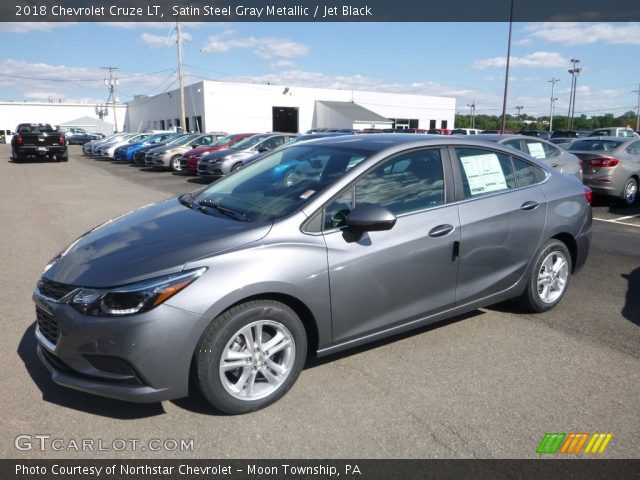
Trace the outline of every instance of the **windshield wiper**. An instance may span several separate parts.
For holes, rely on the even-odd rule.
[[[202,207],[208,207],[213,208],[220,212],[237,220],[242,221],[248,221],[246,214],[223,206],[218,203],[211,200],[203,199],[196,203]]]

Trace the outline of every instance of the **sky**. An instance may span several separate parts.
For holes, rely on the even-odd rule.
[[[456,113],[469,114],[469,104],[476,103],[476,114],[501,115],[508,33],[508,23],[182,23],[185,85],[206,79],[262,84],[334,88],[456,97]],[[175,23],[0,23],[0,101],[38,101],[104,103],[108,96],[103,67],[117,67],[117,99],[122,102],[132,100],[135,95],[154,95],[178,88],[176,34]],[[551,78],[561,79],[555,84],[556,114],[567,114],[571,81],[571,58],[578,58],[582,69],[577,82],[576,115],[620,114],[637,108],[640,79],[640,23],[514,23],[513,28],[508,105],[508,113],[517,114],[516,106],[522,106],[522,113],[537,116],[550,114]]]

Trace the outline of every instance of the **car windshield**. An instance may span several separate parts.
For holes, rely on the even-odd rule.
[[[273,135],[257,135],[249,137],[234,144],[232,148],[241,150],[249,148],[253,146],[259,142]]]
[[[602,151],[606,152],[611,151],[619,147],[622,142],[613,140],[606,140],[596,139],[588,140],[579,140],[575,141],[568,146],[566,150],[575,151]]]
[[[277,151],[223,179],[199,194],[194,201],[202,207],[215,206],[227,211],[232,211],[247,221],[258,222],[269,222],[285,216],[299,209],[348,171],[370,155],[371,151],[339,147],[301,144]]]

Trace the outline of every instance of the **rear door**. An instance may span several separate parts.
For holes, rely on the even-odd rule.
[[[538,183],[545,178],[544,170],[516,156],[481,147],[451,147],[451,152],[458,191],[461,239],[460,244],[460,264],[457,288],[457,304],[464,304],[502,291],[514,285],[522,276],[539,246],[546,217],[547,201]]]

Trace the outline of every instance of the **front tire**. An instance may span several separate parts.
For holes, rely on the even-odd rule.
[[[217,409],[228,414],[243,414],[263,408],[278,400],[293,386],[305,362],[307,349],[306,333],[302,322],[293,310],[278,301],[262,300],[244,303],[232,308],[213,320],[202,336],[195,353],[196,381],[205,398]]]
[[[550,239],[539,252],[530,273],[526,288],[522,296],[518,299],[521,306],[529,311],[537,313],[547,311],[555,307],[562,299],[570,283],[572,264],[570,252],[564,243],[555,239]]]
[[[170,161],[170,169],[174,172],[178,172],[182,171],[182,168],[180,163],[181,157],[182,156],[174,156]]]

